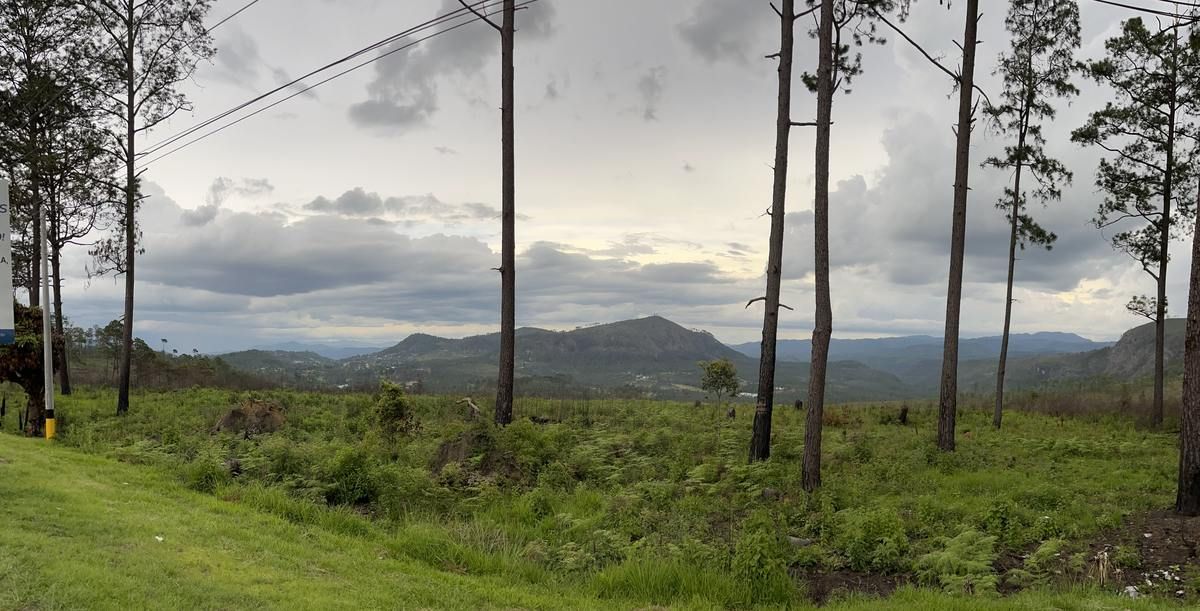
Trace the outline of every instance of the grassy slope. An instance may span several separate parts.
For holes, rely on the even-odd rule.
[[[0,608],[338,608],[457,607],[592,608],[600,603],[529,586],[515,587],[495,578],[462,576],[436,570],[412,560],[391,558],[384,548],[367,538],[340,535],[315,527],[303,527],[220,499],[186,490],[157,470],[121,464],[33,441],[0,434],[0,495],[5,509],[0,532]]]
[[[466,576],[440,571],[420,562],[394,557],[386,540],[337,533],[319,526],[300,526],[242,505],[185,489],[158,469],[124,464],[31,440],[0,434],[0,498],[4,499],[5,517],[0,526],[0,609],[123,608],[596,608],[608,605],[578,592],[565,592],[529,584],[514,585],[496,577]],[[966,604],[975,609],[1043,608],[1064,609],[1126,609],[1179,608],[1166,602],[1131,601],[1086,590],[1059,593],[1027,592],[1010,599],[962,599],[921,590],[903,589],[887,601],[860,599],[835,604],[829,609],[960,609]],[[611,606],[624,609],[643,606],[627,602]]]

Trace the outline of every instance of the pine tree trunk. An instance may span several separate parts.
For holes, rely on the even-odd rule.
[[[802,488],[810,493],[821,485],[821,453],[823,426],[823,409],[829,345],[832,331],[832,319],[829,276],[829,240],[828,235],[829,181],[832,106],[834,90],[833,73],[834,52],[833,45],[833,2],[826,2],[821,5],[818,27],[817,115],[816,119],[814,220],[815,312],[810,364],[804,450],[802,464]]]
[[[776,352],[780,296],[789,146],[791,123],[791,91],[794,39],[794,0],[783,0],[781,7],[781,44],[779,57],[776,147],[772,203],[769,251],[766,275],[767,279],[757,393],[749,455],[750,462],[767,460],[770,455],[771,431],[775,378]]]
[[[1010,236],[1004,322],[1003,327],[1000,353],[997,372],[997,379],[993,420],[993,427],[1000,430],[1002,422],[1003,401],[1006,366],[1010,335],[1016,253],[1016,249],[1018,242],[1021,183],[1023,164],[1019,160],[1015,169],[1013,202],[1012,203]],[[1024,135],[1019,139],[1018,150],[1024,150]]]
[[[514,62],[515,0],[505,0],[503,8],[503,20],[501,36],[502,54],[502,251],[501,275],[502,281],[499,372],[495,410],[495,423],[506,426],[513,421],[514,370],[515,366],[515,159],[514,136]]]
[[[127,413],[129,406],[133,341],[133,323],[136,241],[135,218],[137,190],[135,170],[135,132],[136,110],[134,68],[134,0],[126,0],[127,13],[126,68],[127,89],[126,112],[127,131],[126,162],[126,197],[124,218],[125,248],[124,274],[125,278],[124,312],[117,410],[118,416]]]
[[[1175,512],[1189,516],[1200,515],[1200,223],[1193,230],[1192,256],[1185,338],[1183,389],[1180,429],[1180,455]],[[1200,205],[1200,188],[1197,192],[1197,204]]]
[[[44,385],[40,382],[36,382],[31,379],[28,387],[22,384],[27,396],[26,417],[24,434],[29,437],[40,438],[44,436],[46,418],[45,405]]]
[[[52,245],[51,259],[53,282],[52,286],[53,294],[56,333],[65,339],[65,324],[62,306],[61,253],[61,249],[56,245],[57,239]],[[61,391],[62,395],[72,395],[69,371],[69,358],[66,343],[64,349],[62,353],[62,366],[59,372]]]
[[[1159,230],[1159,267],[1156,281],[1157,285],[1155,327],[1155,358],[1154,385],[1151,424],[1156,429],[1162,426],[1164,414],[1165,323],[1167,307],[1166,284],[1171,222],[1171,206],[1174,187],[1174,142],[1176,135],[1175,123],[1176,115],[1173,109],[1169,116],[1166,145],[1166,169],[1164,174],[1162,215]],[[1175,100],[1172,100],[1172,110],[1175,106]]]
[[[943,361],[940,390],[937,446],[944,451],[953,451],[955,447],[955,436],[959,334],[963,267],[965,244],[967,202],[969,191],[970,149],[973,120],[974,76],[977,42],[978,10],[979,0],[967,0],[963,46],[963,60],[959,86],[960,91],[952,227],[951,252],[947,296]]]

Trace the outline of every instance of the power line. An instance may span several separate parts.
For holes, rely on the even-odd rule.
[[[1188,24],[1197,22],[1198,18],[1158,10],[1145,7],[1141,7],[1111,0],[1092,0],[1098,3],[1131,10],[1137,12],[1178,19],[1185,19]],[[1180,2],[1177,0],[1159,0],[1183,6],[1188,6],[1195,7],[1196,5],[1189,3]]]
[[[348,62],[401,39],[469,14],[468,9],[460,8],[426,21],[373,43],[346,56],[328,63],[286,83],[269,90],[178,133],[147,147],[139,156],[144,157],[153,155],[159,151],[233,114],[284,90],[297,86],[304,87],[303,81],[320,73]],[[501,0],[484,0],[482,8],[486,10],[489,6],[493,7],[501,3]]]
[[[233,13],[226,17],[207,29],[207,32],[211,33],[222,25],[234,18],[244,11],[257,4],[260,0],[252,0]]]
[[[145,168],[149,165],[229,128],[311,90],[391,55],[405,50],[430,39],[482,20],[476,16],[468,20],[412,41],[399,47],[395,48],[295,92],[290,95],[202,135],[147,161],[141,165],[139,169]],[[517,4],[517,8],[528,6],[540,0],[526,0]]]

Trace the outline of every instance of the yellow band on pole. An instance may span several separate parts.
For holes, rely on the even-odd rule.
[[[55,438],[56,432],[56,420],[51,417],[46,419],[44,428],[45,434],[45,439],[50,440]]]

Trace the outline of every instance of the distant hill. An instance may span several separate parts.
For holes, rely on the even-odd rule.
[[[831,341],[830,360],[854,360],[872,368],[888,372],[898,377],[910,386],[926,394],[931,389],[936,389],[940,376],[943,347],[942,338],[924,335],[889,338],[859,339],[835,339]],[[1053,332],[1043,332],[1028,334],[1013,334],[1010,338],[1009,354],[1010,362],[1027,357],[1086,352],[1104,348],[1112,344],[1092,341],[1074,334]],[[959,340],[960,363],[979,360],[991,360],[993,376],[1000,349],[1001,337],[995,336]],[[811,340],[780,340],[777,350],[779,360],[807,363],[811,357]],[[752,342],[733,346],[738,352],[756,357],[760,351],[759,343]]]
[[[1130,381],[1154,375],[1155,325],[1148,323],[1127,331],[1114,345],[1082,353],[1043,355],[1010,360],[1006,373],[1009,387],[1016,388],[1042,386],[1061,382],[1103,379]],[[1168,374],[1176,374],[1181,371],[1183,355],[1186,319],[1167,319],[1165,327],[1165,342],[1164,355]],[[996,362],[975,361],[963,363],[960,367],[960,386],[963,390],[985,388],[994,385]]]
[[[360,346],[351,344],[337,343],[304,343],[292,341],[268,345],[255,346],[252,350],[272,352],[311,352],[326,358],[337,360],[373,353],[379,351],[379,347]]]
[[[707,332],[689,330],[662,317],[654,316],[560,332],[534,328],[518,329],[517,362],[518,391],[560,395],[590,395],[616,393],[679,398],[700,397],[698,362],[726,357],[737,365],[745,389],[752,392],[758,361],[723,344]],[[254,351],[226,355],[226,361],[283,382],[301,384],[320,379],[320,384],[356,387],[372,387],[380,378],[419,383],[434,392],[482,391],[494,386],[499,345],[498,333],[452,340],[425,334],[414,334],[392,347],[376,352],[335,361],[313,359],[320,355]],[[912,397],[915,391],[895,376],[855,362],[837,362],[830,364],[829,395],[835,401],[867,400]],[[809,367],[799,363],[782,363],[777,371],[777,392],[782,403],[805,395]]]

